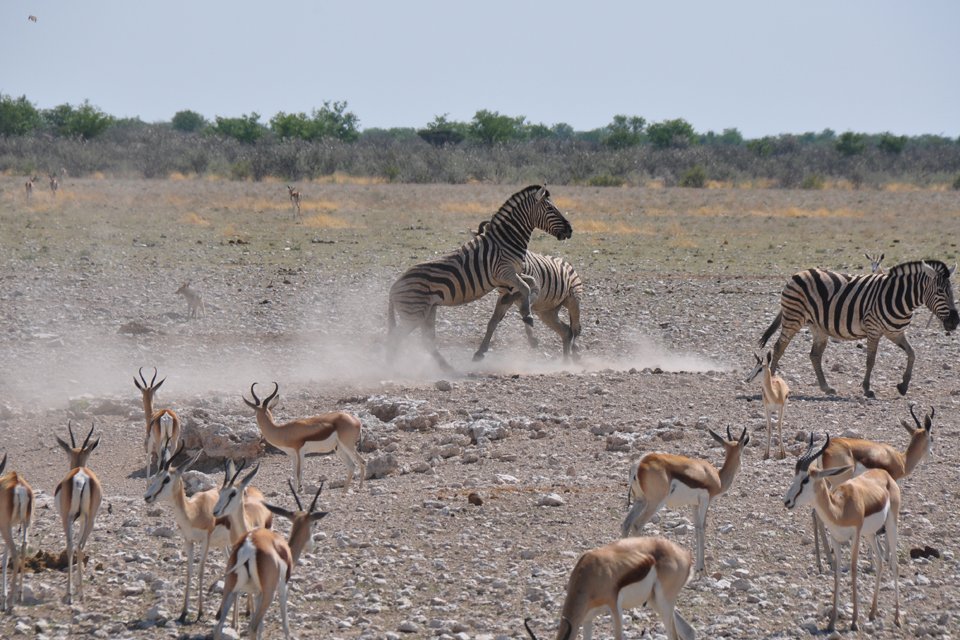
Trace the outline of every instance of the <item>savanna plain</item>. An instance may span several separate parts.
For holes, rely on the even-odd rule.
[[[646,451],[668,451],[722,463],[722,452],[706,431],[747,430],[752,438],[733,489],[709,508],[705,576],[681,591],[677,607],[702,638],[953,637],[960,635],[959,338],[945,332],[926,309],[919,309],[907,334],[918,353],[912,387],[904,398],[895,389],[907,358],[889,342],[882,343],[872,381],[876,400],[861,396],[865,351],[854,343],[830,343],[824,367],[837,396],[820,393],[809,361],[810,335],[804,331],[789,347],[779,369],[792,389],[785,420],[786,459],[762,459],[766,426],[758,382],[744,383],[760,336],[779,310],[779,294],[789,275],[812,266],[859,273],[870,268],[862,253],[884,252],[886,266],[927,257],[954,264],[960,227],[960,193],[906,188],[805,190],[550,187],[552,198],[573,224],[573,237],[565,243],[536,231],[530,249],[566,258],[583,277],[581,359],[565,363],[558,338],[537,321],[538,348],[528,346],[518,314],[510,311],[483,362],[471,361],[493,308],[495,293],[474,304],[439,311],[438,343],[457,373],[440,372],[412,338],[393,367],[384,362],[387,290],[404,268],[456,248],[521,185],[394,185],[346,179],[301,184],[302,220],[295,219],[284,183],[193,179],[133,180],[66,177],[57,195],[38,187],[28,201],[21,177],[0,176],[0,453],[35,488],[37,506],[28,551],[59,554],[65,543],[52,495],[68,464],[53,437],[94,427],[103,440],[88,463],[104,484],[104,502],[89,544],[84,603],[64,604],[66,572],[40,566],[26,575],[26,601],[0,617],[1,637],[203,638],[212,632],[225,556],[212,549],[203,589],[213,585],[200,623],[178,624],[184,584],[183,552],[169,505],[144,504],[143,413],[133,378],[140,367],[166,378],[156,406],[176,409],[192,442],[214,433],[220,446],[196,466],[220,485],[222,455],[253,450],[262,464],[255,482],[271,502],[292,509],[287,456],[260,443],[253,413],[240,399],[255,381],[261,394],[280,384],[279,422],[339,408],[362,418],[368,481],[343,490],[344,466],[334,455],[307,459],[304,492],[327,480],[318,504],[330,514],[314,526],[315,546],[294,570],[289,598],[291,633],[300,638],[523,638],[525,616],[544,638],[554,635],[570,571],[579,553],[619,537],[631,463]],[[903,484],[899,564],[903,628],[893,626],[893,584],[884,574],[877,621],[865,621],[875,578],[861,554],[861,632],[850,632],[850,573],[842,574],[838,633],[825,633],[833,580],[815,569],[809,509],[786,510],[783,502],[805,434],[858,435],[906,448],[910,401],[920,415],[935,406],[933,454]],[[691,513],[664,509],[643,531],[694,548]],[[625,638],[662,638],[664,626],[653,612],[638,608],[627,615]],[[202,295],[207,313],[192,319],[176,289],[187,282]],[[267,614],[265,637],[282,636],[276,602]],[[608,615],[597,620],[600,638],[613,635]],[[939,554],[913,559],[909,551],[927,547]]]

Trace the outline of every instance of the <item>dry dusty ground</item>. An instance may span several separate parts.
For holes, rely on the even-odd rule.
[[[400,367],[390,370],[382,362],[387,287],[404,267],[453,248],[516,187],[303,184],[305,221],[294,225],[283,183],[66,179],[58,197],[40,191],[26,203],[20,177],[0,178],[0,447],[36,490],[38,506],[30,548],[57,552],[64,542],[50,497],[67,464],[53,440],[72,418],[86,428],[94,419],[103,441],[90,463],[104,483],[106,499],[88,550],[92,557],[85,603],[62,605],[65,573],[49,570],[27,576],[29,602],[0,617],[0,637],[206,637],[220,595],[208,598],[205,622],[177,625],[183,583],[180,544],[168,508],[143,504],[142,412],[131,378],[139,366],[158,367],[167,378],[158,401],[180,411],[190,429],[201,419],[251,427],[254,416],[239,398],[253,381],[281,383],[280,420],[341,407],[362,416],[367,431],[366,456],[392,472],[348,493],[337,487],[344,468],[334,457],[310,459],[306,477],[332,479],[320,500],[331,514],[317,526],[317,549],[295,570],[290,599],[292,632],[302,638],[521,638],[523,617],[531,616],[542,637],[553,637],[569,571],[580,552],[615,539],[624,514],[629,462],[651,449],[721,460],[705,429],[748,428],[753,436],[736,487],[709,510],[706,579],[691,582],[677,605],[703,638],[804,638],[823,634],[833,582],[813,569],[809,511],[787,512],[781,499],[793,475],[793,458],[763,461],[759,386],[742,384],[756,340],[776,313],[780,288],[791,273],[810,266],[863,271],[862,251],[885,250],[888,264],[925,257],[955,261],[960,201],[957,192],[888,192],[552,188],[554,199],[571,216],[575,236],[563,245],[539,233],[532,248],[568,258],[585,279],[583,361],[564,364],[555,338],[537,327],[541,348],[528,348],[515,313],[507,317],[485,362],[470,362],[494,300],[440,312],[440,345],[463,374],[442,376],[412,344]],[[808,334],[795,339],[781,365],[794,394],[786,415],[789,446],[796,453],[798,432],[853,433],[905,446],[909,401],[937,408],[934,455],[904,485],[899,561],[904,630],[893,628],[891,581],[884,578],[879,621],[864,624],[863,637],[960,636],[959,516],[957,336],[946,336],[922,309],[909,333],[919,356],[907,400],[894,390],[906,359],[890,344],[882,344],[873,382],[877,400],[859,396],[864,353],[852,343],[830,345],[824,363],[839,396],[824,397],[813,383]],[[283,455],[265,453],[257,483],[274,502],[292,505],[283,484],[291,468]],[[666,511],[644,531],[693,544],[689,514]],[[205,295],[207,317],[190,321],[175,288],[189,279]],[[638,609],[627,625],[626,638],[662,638],[662,625],[652,613]],[[849,638],[850,585],[844,573],[840,627]],[[861,616],[869,609],[873,573],[861,573]],[[909,549],[930,545],[941,558],[910,560]],[[280,636],[277,606],[268,613],[266,636]],[[206,580],[212,584],[224,561],[216,550]],[[547,494],[558,494],[560,506],[538,506]],[[385,408],[395,401],[401,417],[391,422]],[[608,616],[598,625],[601,638],[612,634]],[[482,506],[467,503],[471,491],[481,495]],[[215,460],[200,466],[215,475]]]

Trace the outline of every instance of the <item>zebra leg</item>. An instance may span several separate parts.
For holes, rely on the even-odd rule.
[[[559,306],[548,311],[540,312],[537,314],[541,321],[555,332],[560,337],[563,347],[563,356],[565,361],[570,359],[571,351],[571,345],[574,337],[571,328],[560,320],[558,316],[559,310]]]
[[[784,326],[774,346],[770,368],[772,373],[776,373],[779,361],[793,337],[799,329],[797,328],[788,328]]]
[[[498,300],[493,314],[488,323],[486,333],[478,349],[473,356],[473,361],[479,361],[483,359],[485,354],[488,350],[493,334],[509,309],[520,298],[515,294],[503,294]]]
[[[875,362],[879,341],[879,337],[868,337],[867,344],[867,356],[865,377],[862,383],[863,390],[866,397],[871,398],[875,397],[875,393],[870,388],[870,379]],[[905,374],[907,381],[910,378]]]
[[[575,360],[579,359],[579,348],[577,344],[577,339],[581,332],[579,299],[575,295],[571,295],[565,301],[562,306],[566,307],[568,312],[570,325],[571,334],[570,347],[573,359]]]
[[[906,369],[901,383],[897,385],[898,392],[902,395],[906,395],[912,375],[912,371],[915,359],[915,352],[907,340],[905,334],[900,334],[893,342],[906,352],[908,360]]]
[[[823,371],[822,364],[822,356],[828,341],[828,337],[825,333],[815,330],[813,333],[813,345],[810,354],[811,359],[820,389],[825,393],[829,395],[833,395],[837,392],[827,384]]]
[[[444,358],[440,353],[436,345],[436,320],[437,306],[432,306],[425,319],[422,332],[422,337],[427,348],[441,369],[446,372],[454,372],[455,370]]]

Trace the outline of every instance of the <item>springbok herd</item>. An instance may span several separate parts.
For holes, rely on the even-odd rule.
[[[291,457],[293,478],[287,482],[296,510],[269,503],[253,483],[261,464],[227,462],[221,487],[186,495],[183,475],[204,453],[184,453],[180,419],[173,409],[155,407],[155,395],[163,384],[155,368],[149,381],[141,368],[133,379],[143,403],[146,503],[166,502],[182,536],[186,562],[181,623],[187,620],[195,584],[197,621],[204,615],[205,567],[211,546],[227,549],[223,593],[213,633],[219,639],[232,609],[232,627],[239,628],[238,594],[248,593],[249,636],[261,637],[267,608],[277,598],[284,635],[289,638],[287,611],[288,583],[302,553],[312,547],[312,524],[328,514],[318,508],[322,484],[305,509],[301,497],[306,454],[334,453],[348,468],[343,490],[349,491],[355,474],[363,487],[367,465],[360,453],[362,421],[342,410],[278,424],[271,413],[279,398],[279,383],[262,400],[252,383],[243,401],[252,410],[263,439]],[[659,614],[670,640],[696,638],[695,631],[676,608],[687,581],[707,575],[705,548],[707,512],[714,500],[730,491],[741,468],[742,452],[752,438],[745,427],[738,435],[728,427],[725,434],[707,431],[725,450],[722,466],[676,453],[647,452],[629,468],[627,510],[619,539],[581,554],[571,572],[555,638],[590,640],[596,616],[611,612],[615,637],[623,638],[623,610],[648,605]],[[902,481],[931,452],[934,409],[919,417],[910,403],[911,422],[900,420],[910,435],[910,445],[902,452],[884,443],[844,437],[809,438],[783,498],[784,508],[812,507],[815,561],[821,567],[820,539],[834,573],[833,598],[827,629],[834,630],[839,610],[842,543],[851,542],[852,629],[859,629],[858,561],[861,541],[867,541],[875,577],[869,619],[877,619],[884,563],[889,564],[893,585],[893,623],[902,625],[897,554]],[[827,337],[868,340],[870,352],[863,389],[870,397],[869,378],[879,337],[887,336],[909,354],[908,368],[898,389],[905,394],[914,356],[903,335],[913,310],[925,304],[950,332],[958,322],[949,282],[953,270],[935,261],[908,263],[883,270],[882,255],[872,261],[873,274],[849,277],[817,270],[797,274],[784,291],[781,311],[762,339],[764,344],[780,326],[784,327],[774,350],[758,356],[746,381],[759,379],[767,429],[764,459],[771,455],[773,424],[776,418],[780,459],[785,457],[783,423],[790,389],[776,371],[777,361],[798,328],[811,326],[815,336],[812,358],[821,388],[829,393],[819,362]],[[538,294],[547,284],[522,271],[523,252],[505,259],[502,245],[521,237],[524,251],[532,228],[543,228],[562,241],[573,231],[550,201],[546,190],[536,186],[517,194],[457,254],[474,255],[460,289],[484,283],[474,291],[448,289],[435,297],[419,285],[436,273],[456,271],[444,258],[414,268],[403,275],[391,293],[391,356],[402,335],[419,327],[439,364],[448,367],[433,345],[436,307],[476,300],[479,290],[499,288],[508,305],[517,304],[527,324]],[[93,424],[79,445],[68,421],[69,444],[58,436],[57,442],[69,457],[69,470],[53,493],[66,540],[67,573],[64,601],[83,600],[85,546],[95,525],[104,490],[89,459],[100,443]],[[0,476],[0,532],[4,538],[2,608],[9,612],[22,600],[27,544],[34,513],[34,492],[21,472],[11,471]],[[693,552],[665,538],[638,535],[663,507],[692,507],[695,535]],[[575,329],[559,327],[566,355],[576,355]],[[200,300],[185,284],[178,293],[186,296],[194,315],[203,315]],[[274,515],[293,523],[286,539],[272,529]],[[875,294],[885,286],[896,286],[902,299]],[[300,193],[288,186],[295,211],[299,211]],[[872,308],[860,302],[879,297],[888,299]],[[537,639],[529,618],[522,622],[531,638]],[[199,551],[198,578],[193,580],[195,550]],[[8,463],[6,454],[0,462],[0,474]],[[396,307],[400,328],[392,317]]]

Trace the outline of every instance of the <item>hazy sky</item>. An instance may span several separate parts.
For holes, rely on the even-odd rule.
[[[0,4],[0,93],[26,97],[40,108],[88,100],[112,116],[138,116],[147,122],[169,120],[178,110],[191,109],[210,117],[258,112],[265,123],[277,112],[308,112],[328,100],[347,101],[363,127],[423,126],[439,114],[468,122],[479,108],[552,125],[564,121],[580,131],[603,126],[616,114],[639,115],[652,122],[682,116],[700,132],[735,127],[748,137],[822,130],[960,135],[960,1],[946,0],[915,2],[864,0],[650,2],[630,1],[402,1],[130,0],[3,0]]]

